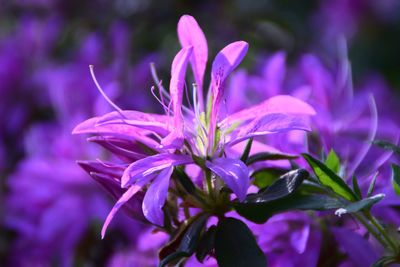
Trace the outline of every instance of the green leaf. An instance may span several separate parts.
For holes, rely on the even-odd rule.
[[[335,215],[339,216],[339,217],[344,214],[351,213],[355,213],[366,209],[370,209],[373,205],[382,200],[385,196],[384,194],[378,194],[373,196],[351,203],[348,205],[335,211]]]
[[[371,267],[383,267],[387,266],[392,263],[394,263],[396,262],[396,258],[392,256],[385,256],[383,257],[382,257],[376,261],[376,262],[371,265]]]
[[[287,173],[282,176],[271,185],[261,192],[257,194],[253,194],[248,196],[244,202],[250,202],[257,203],[266,202],[274,200],[285,197],[293,193],[302,183],[309,175],[307,171],[303,169],[297,169],[299,170],[294,170]]]
[[[240,158],[241,161],[245,163],[248,159],[250,152],[253,141],[253,138],[250,138],[247,142],[245,149],[243,152],[242,156]]]
[[[375,187],[376,181],[378,174],[378,172],[376,172],[371,181],[368,189],[367,194],[366,196],[369,197],[371,196],[373,192]]]
[[[334,192],[348,200],[352,201],[356,199],[355,195],[346,183],[335,173],[330,169],[323,163],[318,160],[307,154],[302,154],[308,163],[312,168],[315,174],[321,183],[322,184],[332,189]]]
[[[355,175],[353,175],[352,180],[353,188],[354,192],[357,197],[357,201],[358,200],[362,199],[362,196],[361,191],[359,187],[357,179]]]
[[[246,202],[243,203],[235,202],[234,205],[235,210],[242,216],[249,220],[260,224],[264,223],[271,217],[275,214],[287,211],[294,210],[323,210],[336,209],[342,207],[343,205],[338,199],[330,197],[325,195],[317,194],[306,194],[299,192],[295,192],[295,193],[284,198],[279,199],[262,203]]]
[[[337,155],[333,149],[331,149],[325,162],[326,166],[331,170],[337,174],[339,174],[340,168],[340,161]]]
[[[267,261],[263,252],[259,247],[251,231],[246,224],[239,220],[232,218],[225,218],[220,220],[218,224],[215,239],[215,250],[217,262],[219,267],[246,267],[250,266],[255,267],[267,267]]]
[[[169,263],[183,257],[190,257],[194,252],[197,247],[199,240],[201,232],[205,225],[208,215],[204,214],[199,217],[195,218],[184,230],[180,232],[176,238],[166,246],[168,248],[163,248],[160,252],[160,260],[159,267],[164,267]],[[180,244],[175,251],[165,256],[166,253],[171,251],[175,247],[178,242]]]
[[[274,182],[287,172],[287,170],[285,170],[277,168],[263,168],[253,173],[252,176],[254,178],[253,183],[259,188],[264,188],[271,185]]]
[[[389,150],[394,152],[395,153],[400,155],[400,147],[394,144],[387,141],[381,140],[376,140],[372,142],[372,143],[386,150]]]
[[[213,225],[207,231],[202,237],[202,238],[200,242],[196,251],[196,257],[198,261],[202,263],[205,258],[214,248],[215,240],[215,236],[217,228],[217,227]]]
[[[297,157],[298,156],[287,154],[274,153],[266,152],[261,152],[263,153],[258,153],[251,156],[247,159],[246,164],[247,165],[249,165],[259,161],[274,160],[287,160],[296,159]]]
[[[392,183],[394,190],[396,193],[396,194],[400,196],[400,166],[395,164],[393,164],[391,165],[392,169]]]

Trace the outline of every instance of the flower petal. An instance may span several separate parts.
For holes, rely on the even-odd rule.
[[[161,135],[166,135],[170,132],[167,128],[167,121],[168,117],[162,115],[145,113],[137,111],[130,110],[128,111],[122,111],[123,118],[119,112],[111,112],[99,118],[97,122],[96,121],[96,126],[101,126],[111,124],[123,125],[139,127],[145,130],[155,132]]]
[[[221,124],[222,127],[229,127],[233,124],[239,122],[243,122],[248,120],[262,117],[269,114],[278,113],[286,114],[309,115],[315,115],[316,113],[314,109],[308,104],[301,100],[291,96],[287,95],[277,95],[279,96],[272,97],[266,100],[259,104],[248,109],[245,109],[231,115],[222,121]]]
[[[200,107],[204,108],[202,88],[203,90],[203,82],[206,66],[208,55],[208,47],[206,39],[204,34],[197,22],[192,16],[188,15],[183,15],[180,19],[178,23],[177,30],[180,43],[182,47],[193,47],[193,52],[190,58],[191,65],[196,83],[197,83],[197,95],[200,102]]]
[[[121,186],[124,187],[131,185],[137,181],[152,174],[157,171],[160,171],[166,168],[179,165],[188,164],[193,161],[190,156],[172,154],[168,153],[164,153],[148,157],[137,161],[133,163],[125,170],[123,175],[121,179]]]
[[[162,147],[165,148],[180,148],[183,144],[183,130],[184,126],[182,114],[182,102],[185,79],[186,70],[188,61],[192,53],[193,47],[187,47],[181,49],[175,57],[173,61],[171,70],[170,91],[172,106],[174,115],[173,130],[168,136],[161,141]]]
[[[263,71],[264,76],[266,84],[265,93],[270,96],[278,95],[278,94],[282,89],[282,85],[284,80],[286,69],[285,62],[286,58],[286,54],[283,52],[277,52],[269,59]]]
[[[144,197],[144,191],[139,191],[125,203],[122,207],[122,211],[126,213],[130,217],[136,220],[143,222],[147,222],[146,218],[145,218],[141,207]],[[106,174],[102,173],[90,172],[90,176],[99,183],[117,200],[126,192],[126,189],[122,189],[119,182],[118,182],[112,177]]]
[[[135,161],[139,159],[145,158],[147,155],[143,148],[136,142],[129,140],[125,140],[112,137],[102,136],[94,136],[87,139],[87,141],[96,143],[102,146],[109,151],[117,156],[121,158],[125,161],[130,162]]]
[[[158,175],[153,181],[149,187],[144,198],[142,205],[143,213],[146,218],[152,223],[159,226],[164,226],[164,215],[162,209],[165,203],[167,196],[170,179],[173,171],[173,167],[169,167],[161,171]]]
[[[245,199],[247,191],[250,185],[249,171],[246,165],[242,161],[237,159],[223,158],[217,158],[212,160],[212,162],[208,161],[206,162],[206,166],[223,180],[228,187],[232,190],[241,201]]]
[[[214,90],[218,89],[222,84],[225,80],[228,75],[238,66],[246,54],[248,49],[248,43],[244,41],[237,41],[230,44],[225,47],[218,53],[213,62],[212,67],[212,78]],[[213,93],[214,97],[215,97],[214,91]]]
[[[214,135],[216,127],[219,108],[219,106],[223,93],[223,84],[228,75],[237,67],[242,60],[246,54],[248,49],[248,43],[243,41],[238,41],[228,45],[221,50],[216,56],[212,65],[211,89],[212,91],[212,105],[210,117],[210,123],[208,135],[209,144],[214,144]]]
[[[108,215],[102,228],[101,232],[102,240],[104,237],[108,226],[112,220],[119,209],[127,202],[153,177],[149,176],[148,176],[144,179],[139,180],[136,184],[131,186],[127,190],[121,197],[114,206]]]
[[[269,114],[263,117],[255,119],[248,124],[244,126],[240,127],[230,135],[227,144],[231,146],[246,139],[257,136],[281,132],[285,132],[293,130],[299,130],[310,131],[309,120],[307,117],[301,116],[281,114],[277,113],[278,114]]]

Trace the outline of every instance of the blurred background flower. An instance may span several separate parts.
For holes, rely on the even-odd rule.
[[[146,239],[164,243],[163,237],[157,238],[144,226],[121,215],[114,224],[106,240],[100,241],[99,228],[114,201],[74,162],[78,159],[96,158],[104,152],[95,146],[83,145],[84,140],[70,134],[73,127],[79,122],[89,117],[106,113],[110,108],[100,97],[90,76],[88,64],[94,65],[97,78],[107,94],[123,108],[136,109],[143,111],[158,111],[159,105],[151,95],[150,88],[153,84],[148,63],[154,62],[160,77],[169,78],[169,67],[174,55],[180,48],[176,33],[176,23],[182,14],[189,13],[199,21],[208,39],[210,55],[214,54],[227,43],[240,39],[246,40],[250,45],[249,53],[240,69],[231,77],[226,99],[226,107],[231,112],[279,93],[291,94],[313,103],[322,115],[315,129],[319,134],[321,147],[309,147],[318,153],[332,146],[345,161],[350,170],[363,178],[366,187],[374,171],[386,160],[392,160],[388,154],[374,147],[364,150],[373,119],[367,93],[374,93],[378,116],[376,136],[396,142],[399,121],[400,55],[398,49],[400,42],[400,2],[395,0],[381,0],[295,1],[261,0],[249,4],[246,0],[223,1],[171,1],[119,0],[113,1],[20,0],[3,2],[0,12],[0,202],[0,266],[69,266],[73,265],[98,266],[133,266],[136,258],[139,266],[153,266],[157,249],[146,244]],[[319,263],[329,249],[320,244],[322,238],[341,243],[344,250],[349,243],[339,239],[346,235],[343,229],[335,230],[336,241],[319,231],[308,215],[291,214],[271,220],[267,225],[279,224],[283,228],[272,238],[260,237],[261,247],[271,255],[271,264],[284,264],[280,246],[290,246],[289,255],[304,255],[305,251],[313,251],[310,257],[319,253]],[[266,141],[282,151],[295,153],[306,150],[303,135],[290,134],[290,143],[281,144],[282,136],[272,137]],[[354,144],[367,152],[363,156],[369,164],[357,163],[357,156],[350,153]],[[391,209],[381,213],[383,217],[395,222],[399,215]],[[385,180],[380,178],[380,189],[385,192]],[[338,87],[349,100],[343,102],[343,95],[337,95]],[[339,259],[346,258],[342,251],[338,251]],[[293,257],[293,266],[301,266],[296,263],[297,257]],[[349,87],[353,88],[351,95],[345,93]],[[385,168],[380,175],[387,178]],[[350,256],[347,264],[355,264]],[[388,197],[387,207],[393,204]],[[342,45],[347,39],[347,49]],[[351,73],[347,58],[351,61]]]

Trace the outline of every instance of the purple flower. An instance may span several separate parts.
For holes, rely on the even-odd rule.
[[[164,217],[162,209],[167,197],[167,190],[174,167],[191,164],[200,164],[202,169],[211,171],[214,180],[222,180],[224,184],[232,190],[239,200],[243,200],[250,183],[249,168],[237,159],[223,156],[225,149],[252,137],[294,130],[309,130],[308,117],[315,114],[314,108],[302,101],[290,96],[277,96],[261,103],[255,107],[232,114],[223,119],[219,115],[227,78],[243,59],[248,49],[248,44],[243,41],[232,42],[219,52],[212,64],[210,89],[208,93],[207,105],[203,108],[203,100],[202,88],[208,49],[204,34],[193,17],[186,15],[181,17],[178,24],[178,34],[182,47],[173,60],[168,94],[158,81],[160,103],[165,107],[166,114],[162,115],[122,110],[113,103],[109,101],[116,111],[83,122],[74,129],[73,134],[92,133],[100,139],[118,141],[125,143],[129,140],[133,146],[122,147],[127,153],[119,153],[116,148],[111,151],[122,156],[129,154],[140,156],[123,162],[124,172],[121,178],[121,186],[127,190],[118,201],[107,218],[102,231],[102,236],[118,209],[150,182],[143,204],[144,215],[153,224],[163,227]],[[185,83],[186,70],[189,63],[192,68],[196,82],[193,92],[193,108],[188,108],[182,105]],[[135,143],[145,145],[147,152],[143,153],[136,151]],[[166,105],[163,99],[169,99],[170,103]],[[121,146],[114,141],[114,146]],[[201,165],[197,160],[204,161]]]
[[[55,260],[61,266],[70,266],[75,264],[74,260],[78,257],[76,251],[99,221],[103,219],[112,206],[109,197],[103,192],[98,190],[97,184],[86,177],[75,163],[77,158],[86,159],[95,157],[102,151],[98,148],[81,145],[86,141],[79,137],[71,138],[70,131],[82,118],[107,112],[111,109],[101,101],[90,77],[85,78],[80,75],[83,69],[87,70],[88,62],[99,64],[108,93],[114,97],[118,97],[124,84],[116,81],[123,77],[144,85],[150,74],[142,75],[143,64],[148,69],[149,58],[145,58],[141,64],[130,68],[125,68],[125,63],[118,58],[128,58],[123,55],[124,47],[117,47],[110,52],[113,56],[110,65],[103,64],[100,56],[105,50],[101,44],[105,41],[99,34],[90,34],[84,37],[80,49],[72,52],[73,56],[70,63],[58,66],[46,62],[36,70],[33,79],[41,89],[40,93],[41,99],[55,111],[55,119],[46,123],[36,123],[26,132],[24,146],[25,158],[20,161],[16,169],[7,179],[8,192],[5,196],[5,213],[4,220],[6,228],[15,231],[16,237],[10,245],[9,264],[15,266],[50,266]],[[120,182],[124,168],[110,167],[105,160],[93,162],[80,161],[79,165],[93,176],[95,181],[103,185],[114,199],[119,199],[127,190],[120,187]],[[123,216],[112,229],[117,232],[122,232],[127,241],[127,246],[132,246],[136,240],[136,234],[144,227]],[[116,140],[92,139],[91,141],[117,150],[123,158],[135,159],[143,157],[139,147],[135,148],[136,154],[127,153],[125,147],[132,146],[131,142]],[[124,207],[125,214],[140,221],[145,221],[142,209],[144,192],[138,192]],[[122,41],[127,38],[126,28],[118,24],[111,31],[112,38]],[[91,240],[85,247],[93,250],[95,246]],[[108,251],[101,257],[106,257],[114,251]],[[145,96],[142,96],[143,103],[148,103]],[[119,72],[117,77],[116,72],[123,68],[126,72]],[[93,50],[100,54],[86,53]],[[107,155],[106,160],[112,160]],[[135,76],[136,72],[141,75]]]

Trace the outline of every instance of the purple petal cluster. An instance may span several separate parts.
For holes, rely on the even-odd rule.
[[[203,177],[202,187],[206,186],[206,179],[213,179],[215,186],[227,186],[240,200],[244,199],[250,184],[250,169],[237,158],[223,156],[225,150],[252,137],[294,130],[309,130],[309,117],[315,114],[314,109],[303,101],[290,96],[277,96],[263,102],[258,106],[221,117],[220,110],[227,78],[243,59],[248,49],[248,44],[243,41],[234,42],[226,46],[216,55],[211,68],[211,79],[207,99],[203,99],[203,81],[208,54],[207,42],[201,29],[193,17],[184,14],[178,22],[178,35],[182,48],[174,58],[171,68],[171,76],[168,93],[158,81],[159,99],[165,110],[165,115],[144,113],[137,111],[122,110],[112,102],[116,111],[90,119],[78,125],[74,130],[74,134],[93,133],[95,140],[104,140],[103,144],[113,145],[114,149],[104,146],[124,160],[118,163],[104,165],[111,169],[124,169],[120,182],[125,191],[112,210],[107,218],[102,231],[103,238],[108,226],[116,211],[133,198],[144,188],[146,191],[143,203],[143,213],[147,220],[156,226],[164,226],[164,214],[162,208],[167,199],[171,176],[174,168],[196,164],[213,177]],[[183,107],[183,99],[188,63],[192,68],[194,79],[192,108]],[[170,100],[167,105],[163,99]],[[88,172],[93,176],[94,172]],[[96,173],[97,177],[102,176]]]
[[[70,132],[77,122],[85,117],[110,111],[109,106],[104,104],[97,92],[90,76],[80,75],[86,71],[89,63],[96,63],[104,80],[107,92],[114,97],[118,97],[129,83],[145,84],[150,75],[143,74],[143,66],[147,69],[149,63],[154,57],[144,58],[142,63],[132,67],[127,66],[126,58],[127,48],[118,44],[127,40],[127,28],[121,24],[115,24],[110,31],[113,62],[105,64],[101,57],[107,49],[99,44],[103,43],[103,37],[95,33],[89,34],[83,38],[81,47],[76,51],[73,63],[65,64],[50,62],[43,63],[32,73],[32,79],[40,89],[35,92],[43,97],[43,106],[50,105],[55,114],[55,119],[33,124],[24,136],[24,159],[20,161],[14,172],[8,177],[7,184],[8,191],[5,197],[5,208],[4,225],[7,230],[15,232],[16,237],[9,247],[9,266],[47,266],[55,262],[61,266],[71,266],[77,264],[76,260],[81,260],[77,254],[77,250],[100,221],[104,219],[111,206],[110,198],[103,192],[98,190],[97,184],[85,175],[76,163],[76,159],[87,159],[95,157],[101,153],[100,148],[85,146],[81,138],[71,138]],[[122,172],[117,169],[102,173],[97,169],[104,170],[104,161],[89,165],[81,160],[80,165],[90,172],[98,172],[99,176],[93,175],[96,181],[107,184],[107,188],[112,197],[118,199],[123,193],[119,183],[113,177],[121,178]],[[145,228],[139,224],[133,224],[123,216],[113,228],[116,233],[123,233],[128,246],[135,247],[136,233]],[[140,213],[144,194],[137,194],[138,201],[131,201],[124,209],[129,216],[144,220],[143,214]],[[14,76],[9,73],[12,69],[7,68],[9,85],[4,83],[4,98],[20,93],[12,88],[20,78],[21,73],[15,74],[15,81],[10,82]],[[8,52],[8,57],[20,57],[25,58],[20,54]],[[29,46],[29,42],[19,40],[16,44]],[[101,257],[106,257],[118,249],[113,249]],[[143,95],[143,106],[150,101]],[[93,243],[88,245],[88,249],[97,249]],[[23,91],[23,94],[29,102],[28,92]],[[3,124],[9,128],[13,123]],[[124,85],[121,78],[126,77]],[[7,132],[17,131],[10,128]],[[10,114],[14,114],[13,110],[9,109]],[[102,140],[91,140],[96,143]],[[12,62],[20,62],[13,58]],[[4,43],[14,41],[9,39]],[[1,49],[6,54],[7,50]]]

